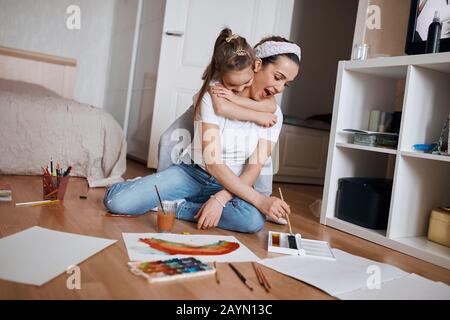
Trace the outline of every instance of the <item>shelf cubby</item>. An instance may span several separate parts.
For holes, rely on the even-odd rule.
[[[342,80],[339,104],[342,111],[339,114],[337,120],[337,131],[339,134],[336,138],[336,142],[345,143],[351,143],[351,135],[343,131],[345,129],[357,129],[368,130],[370,114],[372,110],[377,110],[389,112],[397,111],[401,111],[402,100],[406,78],[406,68],[400,73],[389,68],[383,69],[379,72],[375,73],[359,68],[359,69],[342,70]]]
[[[449,205],[450,199],[450,166],[447,162],[432,161],[420,158],[400,156],[397,162],[397,176],[402,178],[397,180],[394,189],[395,194],[389,228],[388,237],[393,239],[398,238],[427,236],[428,224],[431,210],[436,207]]]
[[[438,141],[445,120],[448,119],[450,112],[450,73],[426,68],[422,66],[411,66],[409,72],[408,87],[405,96],[405,103],[406,107],[403,116],[404,125],[402,127],[400,143],[400,150],[405,151],[413,151],[413,144],[433,143]]]
[[[351,145],[351,147],[344,147],[337,145],[334,151],[334,158],[338,164],[331,173],[329,183],[326,182],[325,188],[328,188],[327,192],[330,194],[327,201],[327,215],[323,219],[329,219],[327,224],[344,226],[348,227],[350,223],[340,220],[335,217],[336,203],[336,196],[338,188],[338,183],[339,179],[349,177],[379,178],[388,179],[393,179],[395,168],[395,155],[383,152],[368,152],[365,147],[361,149],[355,147],[357,145]],[[375,233],[375,236],[386,236],[386,230],[373,230],[357,226],[353,226],[353,230],[358,230],[364,233],[364,229],[369,233]]]
[[[399,143],[398,176],[394,199],[387,236],[405,246],[405,252],[450,268],[450,248],[431,242],[426,237],[431,209],[436,207],[450,204],[450,157],[441,155],[429,154],[413,150],[413,145],[419,143],[432,143],[438,140],[444,122],[450,115],[450,61],[437,63],[420,63],[409,66],[407,89],[405,93],[405,108],[402,121],[403,123]]]

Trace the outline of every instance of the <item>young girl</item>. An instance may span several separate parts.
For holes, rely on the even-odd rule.
[[[254,51],[244,38],[232,33],[231,29],[225,28],[220,33],[215,43],[213,54],[211,61],[204,73],[202,79],[204,82],[196,98],[195,107],[195,120],[200,120],[200,115],[199,106],[207,90],[212,96],[214,110],[217,115],[233,120],[250,121],[264,127],[270,127],[276,124],[277,118],[274,113],[276,109],[276,102],[274,97],[260,101],[249,99],[238,95],[252,84],[256,58]],[[229,104],[225,103],[216,97],[224,98],[235,104]]]

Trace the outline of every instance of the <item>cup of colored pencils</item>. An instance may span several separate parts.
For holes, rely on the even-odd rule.
[[[43,187],[43,200],[63,200],[66,192],[70,172],[72,168],[70,165],[67,169],[63,169],[57,162],[56,165],[52,159],[49,166],[42,167],[43,173],[42,179]]]

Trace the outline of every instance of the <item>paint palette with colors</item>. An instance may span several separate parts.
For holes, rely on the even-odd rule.
[[[270,252],[308,257],[327,259],[336,260],[329,246],[328,242],[316,240],[302,239],[301,235],[297,233],[295,235],[287,233],[269,231],[268,236],[268,251]]]

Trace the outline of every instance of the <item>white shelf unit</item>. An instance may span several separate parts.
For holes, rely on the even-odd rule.
[[[450,269],[450,248],[431,242],[426,237],[430,212],[435,207],[450,205],[450,157],[423,153],[412,150],[414,144],[435,142],[439,137],[443,123],[450,113],[450,53],[440,53],[412,56],[379,58],[360,61],[340,61],[338,69],[332,127],[330,136],[324,193],[321,215],[321,223],[440,266]],[[372,230],[338,219],[335,215],[335,205],[339,179],[346,177],[392,178],[393,182],[388,225],[386,230]],[[398,149],[378,148],[351,144],[350,135],[343,129],[368,129],[370,110],[394,111],[394,106],[398,100],[399,86],[404,86],[401,108],[402,113]]]

